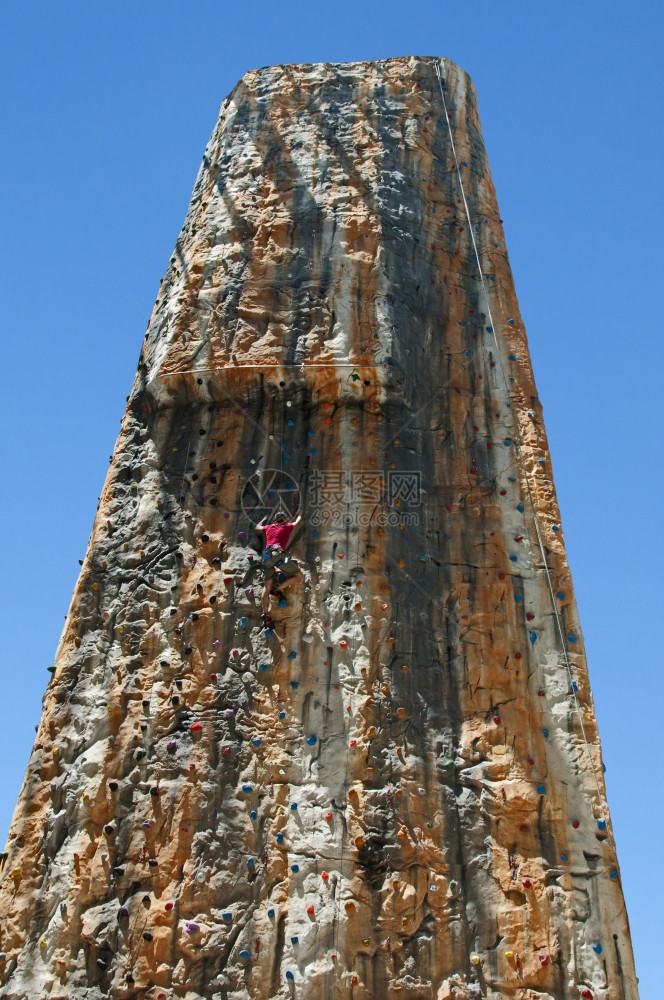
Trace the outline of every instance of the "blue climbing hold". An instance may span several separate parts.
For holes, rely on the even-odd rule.
[[[312,734],[307,739],[307,741],[308,745],[313,746],[315,745],[317,741],[317,737],[316,736]]]
[[[310,430],[307,432],[309,437],[313,437],[315,436],[315,432],[312,430]]]
[[[291,865],[291,870],[294,874],[299,872],[299,866],[296,862]]]
[[[524,511],[524,507],[522,504],[518,504],[516,508],[518,512],[523,513]]]
[[[572,681],[570,687],[571,691],[576,692],[580,691],[579,690],[578,685],[576,681]]]
[[[503,443],[505,447],[508,447],[512,444],[511,439],[505,439]]]
[[[278,844],[283,844],[284,840],[284,834],[280,832],[276,834],[276,840]]]
[[[485,328],[487,332],[492,333],[493,333],[493,328],[492,326],[488,326]]]
[[[537,635],[535,631],[531,631],[529,637],[531,644],[535,644],[537,640]]]
[[[522,599],[522,596],[519,594],[515,594],[514,599],[516,603],[521,603]]]
[[[242,949],[239,953],[239,957],[243,960],[248,960],[250,957],[250,952],[246,949]]]
[[[552,531],[557,532],[560,530],[558,525],[554,525],[556,524],[552,525]]]
[[[294,981],[294,977],[293,973],[289,970],[287,970],[285,976],[286,974],[286,979],[289,981]]]
[[[602,831],[606,830],[607,825],[606,821],[602,819],[598,819],[597,822],[597,826],[600,831]]]
[[[250,817],[252,820],[256,820],[257,818],[257,812],[254,810],[253,809],[250,813]]]
[[[242,628],[246,628],[247,626],[247,621],[246,617],[241,617],[239,620],[239,627]]]
[[[577,642],[577,638],[576,636],[572,634],[568,634],[567,636],[567,640],[571,643],[573,644]]]
[[[610,878],[615,881],[618,877],[618,873],[615,869],[610,872]]]
[[[298,807],[296,802],[292,802],[290,806],[291,811],[297,811]]]
[[[513,562],[517,562],[518,557],[515,555],[510,555],[509,558],[509,560]]]
[[[291,688],[295,690],[299,689],[299,682],[296,680],[291,680]]]
[[[296,945],[299,943],[299,937],[297,936],[292,936],[291,939],[291,944]]]
[[[319,538],[319,532],[317,531],[315,531],[312,533],[314,538]]]
[[[290,426],[294,426],[294,421],[291,419],[290,418],[287,422],[287,425]]]
[[[566,854],[561,854],[560,857],[562,861],[566,862],[569,860],[569,856]]]
[[[556,595],[557,599],[560,600],[564,600],[565,598],[565,593],[563,592],[558,592]]]
[[[273,630],[269,628],[267,628],[263,630],[266,637],[267,638],[271,638],[273,635]]]
[[[278,601],[278,607],[281,608],[287,607],[287,601],[284,597]]]
[[[537,789],[538,795],[542,795],[546,794],[546,789],[545,785],[541,784],[539,784]]]
[[[255,863],[253,858],[248,858],[246,862],[246,865],[248,869],[252,869],[253,868]]]
[[[295,659],[297,655],[296,651],[291,650],[288,655],[287,659],[293,660]]]
[[[517,481],[516,477],[508,477],[508,481],[512,483],[518,482]]]
[[[268,918],[273,919],[275,915],[275,911],[273,908],[269,908],[267,912]]]
[[[545,739],[548,739],[549,737],[549,731],[548,729],[544,729],[543,728],[542,733]]]
[[[246,784],[242,786],[242,790],[245,794],[249,794],[253,793],[253,786],[249,784]]]
[[[222,917],[224,921],[229,922],[232,920],[232,913],[229,911],[226,911],[222,912]]]
[[[516,361],[516,359],[515,355],[511,354],[509,356],[509,360],[512,362]]]
[[[595,941],[592,946],[593,950],[596,954],[601,954],[603,950],[603,948],[600,942],[599,941]]]
[[[286,712],[282,710],[283,711],[280,711],[278,716],[280,720],[281,720],[285,719],[286,715]]]

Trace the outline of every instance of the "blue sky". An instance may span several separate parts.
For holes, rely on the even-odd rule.
[[[1,294],[6,361],[2,403],[3,610],[6,630],[2,682],[6,710],[1,728],[0,841],[4,840],[34,735],[54,653],[135,369],[146,321],[185,213],[197,168],[222,99],[247,70],[266,64],[367,59],[410,54],[449,56],[471,74],[478,91],[483,128],[545,416],[605,756],[609,797],[644,1000],[662,995],[658,962],[664,875],[658,859],[662,820],[661,737],[662,692],[659,645],[662,610],[660,404],[663,352],[658,288],[662,272],[662,4],[560,0],[556,3],[351,2],[230,4],[206,2],[25,3],[4,7],[0,60],[3,99],[0,106]]]

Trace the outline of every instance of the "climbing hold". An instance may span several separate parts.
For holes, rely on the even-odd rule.
[[[317,741],[317,737],[316,736],[312,734],[307,739],[307,744],[311,746],[315,745]]]
[[[253,786],[250,784],[246,784],[241,787],[244,794],[252,794],[253,792]]]
[[[299,872],[299,866],[296,862],[291,865],[291,870],[294,874],[295,873]]]
[[[346,649],[348,648],[348,644],[346,640],[341,640],[340,643],[340,647],[345,650]]]
[[[595,941],[592,946],[593,950],[596,954],[601,954],[603,950],[603,948],[600,942],[599,941]]]
[[[288,655],[287,659],[293,660],[295,659],[297,655],[296,651],[292,650],[291,650]]]
[[[171,901],[167,901],[169,902],[166,902],[164,907],[166,911],[172,911],[174,907],[174,903]]]
[[[222,912],[222,919],[227,922],[233,921],[232,920],[232,913],[229,911],[226,911]]]
[[[247,961],[250,957],[250,953],[247,949],[244,949],[240,950],[239,955],[240,959]]]
[[[321,873],[321,877],[326,883],[329,879],[329,874],[327,871],[323,870]]]
[[[247,621],[246,617],[242,616],[239,620],[238,624],[240,628],[246,628],[247,626]]]
[[[311,917],[313,917],[315,913],[315,909],[313,905],[311,903],[307,908],[307,914]]]
[[[529,636],[531,644],[535,644],[537,640],[537,636],[536,632],[532,631],[531,631]]]
[[[194,922],[185,922],[185,928],[188,933],[196,933],[200,931],[200,925]]]
[[[577,642],[577,638],[574,634],[571,634],[567,635],[567,640],[571,643],[573,644]]]
[[[199,721],[195,721],[195,722],[191,724],[189,728],[191,732],[197,732],[202,730],[202,725]]]
[[[549,737],[549,731],[548,729],[544,729],[543,728],[542,733],[545,739],[548,739]]]
[[[578,820],[574,820],[572,823],[572,825],[574,829],[578,829],[580,825],[580,823]]]
[[[598,819],[597,822],[597,826],[600,831],[602,831],[606,830],[607,824],[605,820],[603,819]]]
[[[542,795],[546,794],[546,788],[543,784],[539,784],[537,789],[538,795]]]
[[[532,882],[529,878],[525,878],[522,880],[522,884],[524,888],[528,889],[532,887]]]
[[[504,953],[506,958],[510,961],[514,959],[514,952],[511,950],[509,950]]]
[[[255,864],[254,859],[251,857],[246,860],[246,866],[249,870],[253,868]]]
[[[333,821],[333,813],[329,812],[325,814],[325,818],[328,823]]]
[[[275,835],[276,842],[279,844],[283,844],[284,840],[284,836],[283,833],[279,832]]]
[[[474,953],[470,955],[470,960],[473,965],[477,966],[479,965],[481,961],[480,956]]]
[[[286,979],[289,981],[293,981],[294,977],[293,973],[289,970],[287,970],[285,976],[286,974]]]

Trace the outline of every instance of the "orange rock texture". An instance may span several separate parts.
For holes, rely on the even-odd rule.
[[[446,59],[406,58],[370,63],[274,67],[248,73],[224,102],[196,182],[189,210],[149,323],[133,387],[44,701],[43,715],[0,871],[0,997],[18,998],[259,998],[636,1000],[638,993],[586,666],[541,413],[481,133],[475,93],[468,76]],[[274,630],[261,623],[262,555],[257,520],[300,508],[305,519],[290,548],[302,571],[281,602],[271,599]]]

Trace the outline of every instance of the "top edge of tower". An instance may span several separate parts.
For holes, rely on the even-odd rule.
[[[319,81],[327,74],[342,74],[360,77],[369,75],[377,70],[399,69],[402,73],[406,70],[411,77],[422,71],[425,66],[433,67],[437,64],[443,72],[448,71],[465,76],[467,85],[473,87],[470,74],[448,57],[431,55],[410,55],[389,57],[373,60],[330,61],[307,63],[287,63],[268,65],[248,70],[224,100],[231,100],[241,86],[252,85],[265,78],[273,80],[279,76],[299,76],[304,83],[309,77],[312,81]]]

